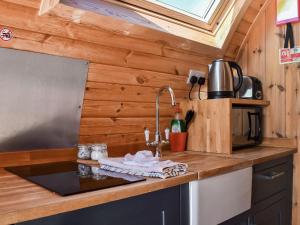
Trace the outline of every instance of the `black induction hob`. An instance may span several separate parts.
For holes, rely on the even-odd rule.
[[[112,172],[102,170],[96,167],[91,167],[84,164],[79,164],[75,162],[68,161],[66,162],[62,162],[42,164],[22,166],[13,167],[9,167],[5,168],[6,170],[43,187],[60,195],[65,196],[97,190],[133,183],[145,180],[143,177],[140,177],[123,174]]]

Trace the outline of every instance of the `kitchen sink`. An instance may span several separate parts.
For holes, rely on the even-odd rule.
[[[225,221],[250,209],[251,205],[252,179],[252,166],[247,168],[217,176],[197,181],[190,182],[189,187],[189,196],[190,218],[190,225],[215,225]]]

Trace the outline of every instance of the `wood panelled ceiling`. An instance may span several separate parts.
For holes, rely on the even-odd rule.
[[[256,19],[260,13],[266,6],[270,0],[252,0],[252,1],[248,8],[243,16],[243,17],[232,36],[228,45],[225,51],[224,50],[225,56],[225,57],[233,59],[237,58],[240,52],[240,50],[243,46],[248,36],[248,35],[253,27],[256,20]]]
[[[195,27],[165,19],[134,9],[121,8],[117,4],[115,9],[114,4],[110,5],[111,3],[105,1],[87,0],[89,1],[77,0],[42,0],[40,8],[40,15],[46,14],[58,16],[71,21],[89,26],[112,30],[117,33],[132,37],[137,37],[158,42],[164,41],[170,46],[200,53],[206,52],[206,54],[215,57],[237,58],[236,57],[255,19],[265,4],[267,0],[233,0],[229,3],[228,10],[223,15],[217,23],[217,27],[212,31],[207,30]],[[21,0],[9,0],[16,2]]]
[[[228,33],[225,38],[220,37],[216,34],[216,40],[200,35],[200,41],[191,40],[189,37],[185,38],[181,38],[174,35],[147,28],[142,28],[139,26],[131,26],[127,23],[120,23],[115,21],[109,22],[107,16],[101,17],[95,17],[95,13],[91,13],[71,6],[65,6],[62,2],[70,2],[81,4],[75,0],[64,1],[56,0],[3,0],[5,1],[28,6],[36,8],[40,8],[41,12],[46,12],[50,14],[63,17],[73,21],[73,22],[83,24],[94,27],[96,26],[102,29],[111,29],[118,33],[123,32],[123,35],[128,36],[142,36],[146,39],[150,39],[159,42],[165,40],[167,45],[181,49],[199,53],[205,52],[208,56],[217,57],[223,57],[233,59],[237,58],[239,52],[247,38],[247,36],[251,29],[257,17],[269,0],[238,0],[234,3],[242,2],[248,6],[240,12],[239,16],[236,15],[235,21],[229,21],[227,25],[222,26]],[[182,30],[182,32],[187,31],[187,35],[194,36],[197,34],[188,30]],[[100,18],[104,19],[100,24],[99,21]],[[175,30],[175,32],[179,32],[181,30]],[[223,32],[220,36],[224,35],[224,30]],[[213,42],[222,42],[222,44],[218,43]],[[89,0],[90,3],[94,1]],[[219,29],[222,29],[221,25]]]

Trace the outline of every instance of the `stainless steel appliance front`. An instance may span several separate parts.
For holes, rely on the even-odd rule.
[[[81,60],[16,50],[10,49],[0,48],[0,64],[1,68],[0,79],[0,151],[50,148],[71,147],[78,143],[80,119],[88,67],[88,62]]]
[[[257,145],[262,142],[263,128],[262,126],[263,122],[262,108],[258,106],[233,106],[232,113],[232,142],[233,150],[238,149],[244,147]]]
[[[263,95],[262,84],[260,80],[255,77],[243,75],[243,82],[241,87],[237,93],[237,96],[235,96],[239,98],[252,99],[259,99],[259,100],[263,99]],[[238,83],[238,79],[235,75],[234,79],[234,83]]]
[[[240,88],[242,84],[243,80],[243,75],[241,67],[235,62],[231,61],[226,61],[222,59],[218,59],[213,61],[209,69],[208,80],[207,90],[209,99],[222,98],[231,98],[235,97],[236,93]],[[234,83],[234,79],[233,70],[231,69],[235,69],[237,72],[238,77],[238,81],[236,85]]]

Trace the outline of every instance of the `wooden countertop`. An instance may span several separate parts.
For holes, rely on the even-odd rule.
[[[202,153],[194,152],[191,154],[198,154],[212,156],[216,156],[234,159],[241,159],[246,160],[250,162],[254,165],[258,164],[272,160],[286,156],[297,152],[297,148],[276,147],[275,147],[256,146],[258,147],[247,148],[233,152],[234,153],[230,155],[213,153]]]
[[[203,154],[199,152],[186,151],[182,153],[168,153],[166,158],[174,161],[186,163],[188,164],[189,171],[196,172],[198,179],[202,179],[208,177],[219,175],[230,172],[236,170],[252,166],[252,162],[244,159],[233,158],[214,155]]]
[[[295,153],[296,149],[260,147],[240,151],[232,156],[214,155],[206,153],[195,152],[173,153],[167,153],[165,158],[180,162],[186,162],[189,166],[189,172],[185,175],[167,179],[148,179],[142,182],[96,191],[64,197],[60,196],[10,173],[1,168],[0,173],[0,225],[6,225],[39,218],[65,212],[118,200],[170,187],[186,183],[195,180],[222,174],[251,166],[255,164],[290,154]]]
[[[10,173],[5,171],[4,169],[0,169],[0,224],[3,225],[11,224],[43,217],[87,207],[101,204],[130,197],[158,190],[186,183],[197,179],[197,173],[191,172],[184,175],[164,180],[162,179],[147,179],[146,181],[95,191],[63,197],[60,196],[32,183]]]
[[[256,148],[251,148],[245,149],[238,151],[231,155],[232,158],[246,159],[250,161],[252,161],[253,165],[259,164],[265,162],[293,154],[297,152],[297,149],[295,148],[275,147],[277,148],[271,147],[254,147]]]

